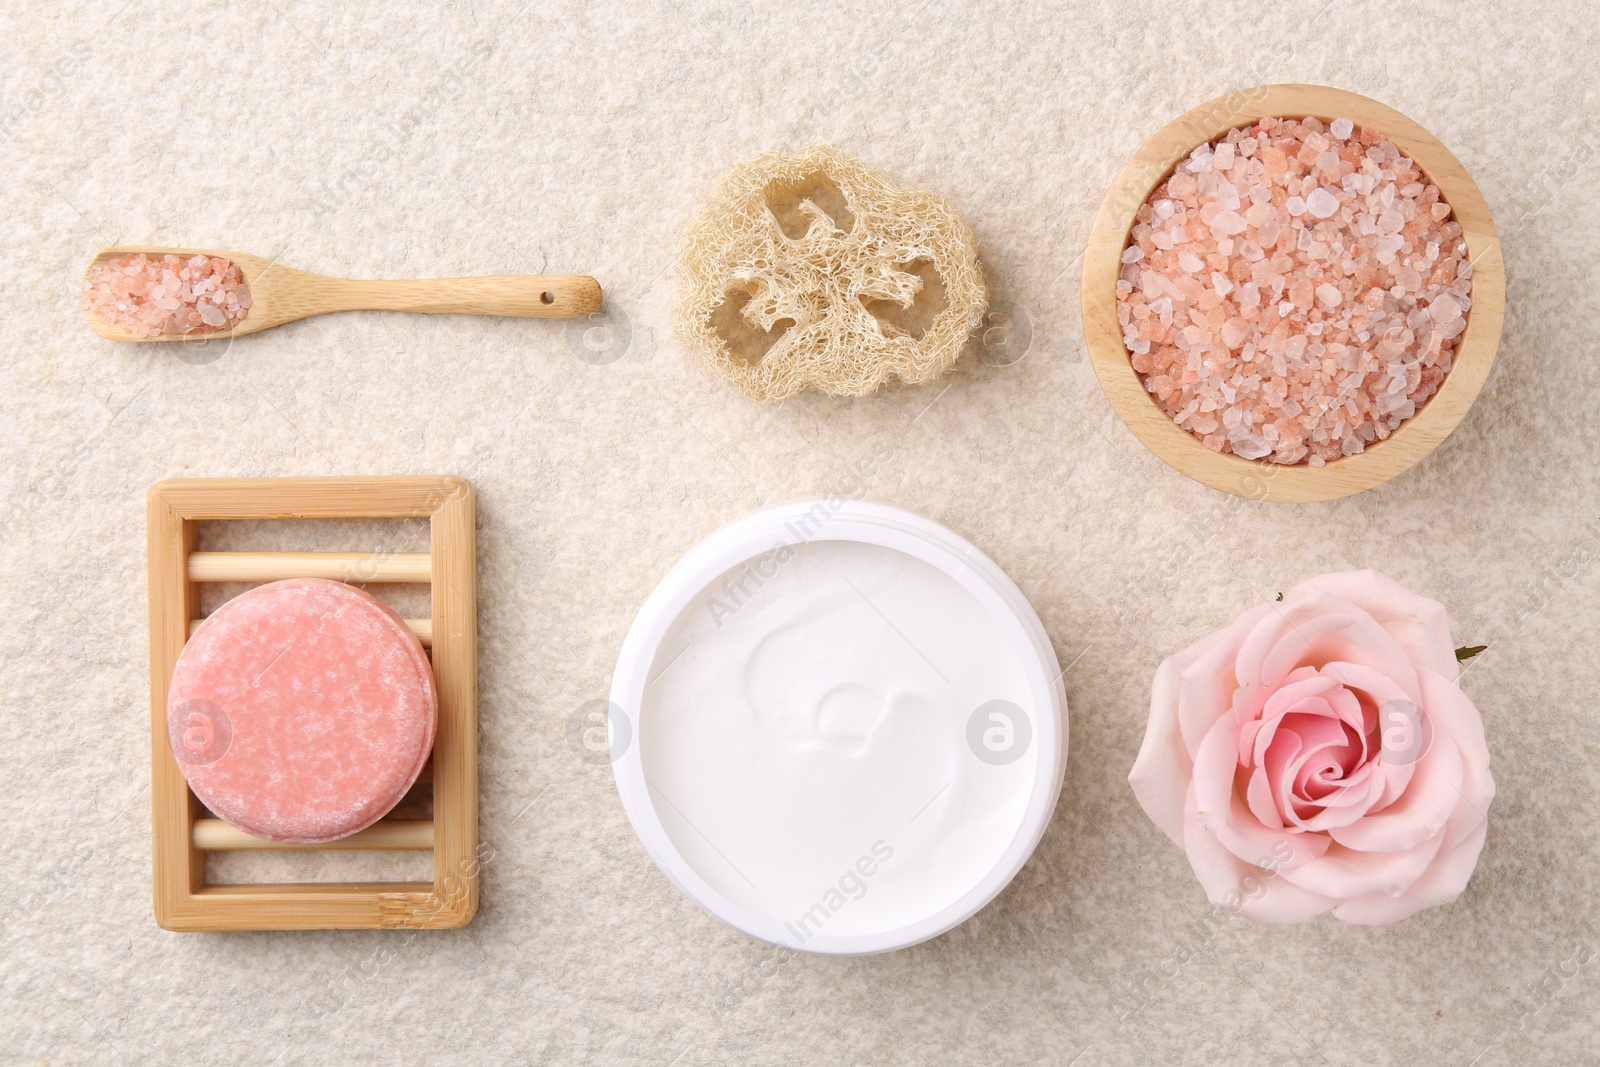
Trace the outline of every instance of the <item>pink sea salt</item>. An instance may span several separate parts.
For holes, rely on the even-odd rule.
[[[1131,362],[1150,394],[1169,416],[1215,451],[1279,463],[1319,465],[1387,438],[1436,392],[1448,371],[1471,304],[1471,268],[1461,226],[1418,166],[1379,132],[1350,122],[1267,118],[1199,147],[1153,193],[1136,215],[1117,288],[1118,316]]]
[[[226,259],[196,255],[185,258],[172,254],[152,258],[140,253],[128,253],[93,269],[81,287],[81,306],[101,321],[124,328],[138,336],[202,334],[232,329],[247,317],[252,298],[238,266]]]

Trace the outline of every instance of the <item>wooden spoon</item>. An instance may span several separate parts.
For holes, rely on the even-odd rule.
[[[127,253],[142,253],[153,258],[172,253],[185,259],[197,254],[229,260],[238,266],[252,297],[247,316],[235,329],[201,333],[140,336],[85,312],[88,323],[101,337],[118,341],[174,341],[241,336],[315,315],[352,310],[374,310],[529,317],[577,317],[600,311],[603,293],[595,278],[584,276],[494,276],[407,280],[354,280],[334,278],[300,271],[251,254],[212,250],[129,245],[106,248],[96,255],[85,275]]]

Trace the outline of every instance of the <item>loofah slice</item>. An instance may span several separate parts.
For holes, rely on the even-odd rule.
[[[933,380],[952,366],[988,307],[973,232],[941,196],[903,187],[835,148],[819,146],[788,154],[764,153],[730,171],[682,237],[676,327],[682,340],[749,396],[764,403],[785,399],[811,385],[831,395],[856,396],[870,393],[892,375],[912,384]]]

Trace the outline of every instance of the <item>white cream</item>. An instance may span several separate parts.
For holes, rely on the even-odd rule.
[[[848,936],[901,928],[948,908],[991,872],[1019,833],[1038,771],[1021,740],[1031,726],[973,714],[990,701],[1007,701],[1028,721],[1035,715],[1024,665],[996,619],[953,577],[896,549],[854,541],[814,541],[755,558],[713,581],[674,621],[657,648],[638,711],[640,758],[651,801],[673,846],[704,881],[736,906],[778,925],[786,942],[798,948],[817,935]],[[968,740],[971,732],[986,740],[991,758],[980,758]],[[993,755],[1015,744],[1015,758]]]

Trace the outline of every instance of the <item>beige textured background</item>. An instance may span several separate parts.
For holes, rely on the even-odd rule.
[[[1594,474],[1600,126],[1599,19],[1570,4],[1112,4],[768,6],[528,5],[512,0],[389,8],[294,2],[7,5],[0,17],[0,271],[5,379],[0,401],[1,796],[0,1063],[254,1063],[1495,1064],[1600,1062],[1600,847],[1597,843],[1600,494]],[[573,714],[602,695],[631,614],[676,557],[715,526],[761,504],[842,487],[849,464],[889,445],[868,494],[947,522],[992,555],[1029,594],[1054,638],[1071,704],[1071,768],[1053,824],[1033,860],[997,902],[951,934],[908,952],[851,961],[781,954],[712,923],[656,873],[628,828],[608,772],[568,745]],[[479,486],[483,838],[494,847],[477,921],[454,933],[171,934],[150,918],[143,489],[166,476],[460,472]],[[1317,507],[1245,504],[1187,481],[1150,457],[1110,413],[1080,348],[1076,257],[1102,192],[1129,152],[1176,113],[1226,90],[1280,79],[1323,82],[1374,95],[1427,125],[1469,166],[1499,220],[1509,275],[1507,326],[1493,378],[1463,427],[1426,463],[1373,493]],[[1489,645],[1463,682],[1484,713],[1499,790],[1479,871],[1461,901],[1389,928],[1203,926],[1209,911],[1182,855],[1143,817],[1126,785],[1158,660],[1311,573],[1372,565],[1449,604],[1459,642]],[[771,409],[748,403],[690,363],[664,330],[674,242],[686,216],[724,168],[759,149],[818,139],[946,195],[976,228],[992,290],[1032,331],[986,361],[966,357],[948,382],[846,402],[808,396]],[[364,314],[326,317],[211,349],[114,346],[82,326],[73,285],[93,250],[120,241],[231,247],[353,277],[556,271],[593,272],[607,287],[612,345],[551,322]],[[290,862],[297,877],[338,878],[356,869],[337,856]]]

